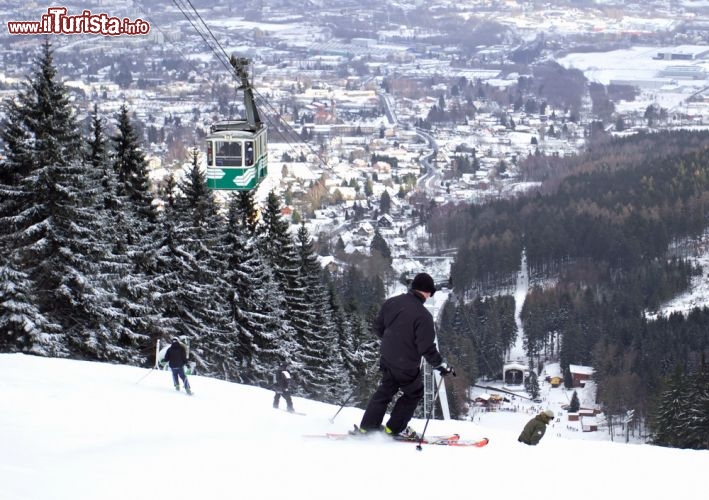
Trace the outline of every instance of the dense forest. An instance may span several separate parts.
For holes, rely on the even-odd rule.
[[[441,313],[438,329],[439,344],[441,351],[452,365],[456,367],[457,377],[447,379],[447,387],[450,391],[449,398],[452,416],[464,416],[469,402],[469,389],[481,379],[495,379],[501,375],[506,351],[513,345],[518,333],[514,318],[515,306],[513,297],[508,295],[484,298],[479,296],[468,304],[451,293]]]
[[[450,210],[431,226],[444,229],[439,238],[458,249],[451,273],[454,290],[461,297],[473,298],[510,285],[519,269],[522,251],[526,252],[532,282],[541,283],[530,291],[522,311],[524,343],[532,367],[545,360],[558,360],[566,373],[570,363],[594,366],[599,402],[612,418],[634,409],[638,422],[653,424],[668,380],[678,370],[685,377],[701,376],[704,358],[709,351],[709,309],[696,309],[689,313],[649,319],[647,312],[657,310],[664,302],[688,287],[690,279],[703,271],[686,258],[704,243],[709,210],[709,132],[676,131],[641,135],[594,144],[587,154],[564,161],[556,159],[559,177],[543,174],[547,179],[539,192],[518,198]],[[537,156],[528,165],[530,173],[547,163]],[[706,393],[693,401],[706,411]],[[466,328],[475,337],[481,330],[474,326]]]
[[[378,346],[367,325],[386,295],[382,279],[363,275],[355,266],[336,276],[327,275],[316,260],[312,239],[303,225],[294,237],[282,217],[280,201],[272,192],[258,218],[251,192],[232,194],[226,207],[217,204],[194,154],[188,174],[183,180],[169,179],[158,194],[151,191],[146,162],[128,108],[124,104],[113,123],[107,123],[95,105],[89,133],[82,132],[53,62],[52,49],[47,43],[17,98],[5,102],[1,137],[5,153],[0,168],[0,351],[153,366],[156,341],[178,336],[189,343],[200,374],[269,388],[275,368],[286,359],[293,365],[297,394],[324,401],[339,402],[351,393],[353,402],[360,403],[371,393],[372,366],[376,365]]]

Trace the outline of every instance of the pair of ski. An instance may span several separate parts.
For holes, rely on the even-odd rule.
[[[306,416],[306,413],[293,410],[291,410],[280,408],[275,408],[273,409],[278,409],[281,411],[291,414],[291,415]]]
[[[389,436],[392,441],[399,442],[432,445],[468,447],[483,447],[487,445],[489,441],[488,437],[475,440],[462,440],[458,434],[451,434],[449,435],[425,436],[422,442],[419,437],[414,438],[401,436]],[[323,434],[307,435],[304,437],[319,438],[326,438],[332,440],[345,440],[349,439],[356,440],[367,440],[371,435],[361,433],[357,429],[346,433],[338,433],[330,432]]]

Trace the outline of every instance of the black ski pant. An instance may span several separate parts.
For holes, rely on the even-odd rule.
[[[175,388],[179,388],[179,382],[178,377],[182,380],[184,385],[185,389],[190,390],[190,385],[184,370],[184,366],[179,367],[171,367],[172,375]]]
[[[293,411],[293,404],[291,396],[289,391],[276,391],[274,396],[273,403],[273,408],[278,408],[281,395],[285,399],[287,406],[288,411]]]
[[[414,413],[416,408],[424,393],[423,379],[420,368],[404,370],[388,366],[382,360],[380,367],[382,378],[378,387],[369,402],[361,421],[360,428],[367,430],[378,430],[386,413],[387,407],[399,390],[403,393],[397,400],[393,408],[389,419],[386,425],[393,434],[398,434],[406,428]]]

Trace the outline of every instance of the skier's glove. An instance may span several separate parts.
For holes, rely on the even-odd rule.
[[[451,367],[445,362],[443,362],[442,364],[434,368],[443,376],[446,376],[450,374],[454,376],[456,376],[454,369]]]

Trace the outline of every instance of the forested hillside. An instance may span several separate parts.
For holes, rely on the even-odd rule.
[[[700,376],[703,356],[709,353],[709,309],[697,310],[685,317],[679,314],[651,321],[644,315],[687,287],[692,276],[702,272],[684,258],[692,251],[692,245],[707,229],[709,206],[709,132],[682,131],[643,135],[596,145],[587,155],[559,163],[560,178],[549,179],[538,194],[461,209],[448,220],[448,243],[459,247],[452,270],[453,287],[459,295],[471,297],[510,283],[518,269],[523,248],[526,252],[530,273],[537,281],[555,285],[534,288],[526,299],[522,315],[527,353],[532,362],[557,357],[565,371],[571,363],[595,366],[599,401],[612,416],[633,408],[643,419],[652,416],[663,393],[663,382],[677,370],[689,377]],[[706,393],[695,401],[706,401]],[[540,157],[532,161],[541,166]]]
[[[0,352],[16,352],[153,366],[156,341],[178,336],[189,342],[200,374],[266,387],[271,385],[273,369],[286,359],[292,363],[297,394],[335,403],[354,391],[353,403],[360,402],[370,391],[367,372],[375,363],[378,347],[367,325],[385,295],[382,279],[366,277],[353,267],[338,278],[325,275],[315,257],[310,236],[303,226],[294,238],[281,215],[280,200],[272,193],[258,220],[251,193],[232,194],[227,208],[217,205],[194,156],[191,168],[183,180],[170,179],[158,197],[151,190],[145,158],[127,105],[108,120],[100,114],[100,102],[94,109],[89,133],[83,134],[53,62],[51,47],[46,44],[18,97],[4,103],[5,117],[0,134],[4,151],[0,174]]]

